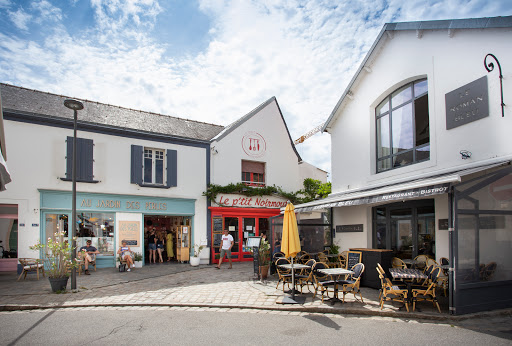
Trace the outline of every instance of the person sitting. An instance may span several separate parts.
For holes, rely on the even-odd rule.
[[[128,267],[127,270],[128,272],[131,271],[131,266],[132,268],[134,264],[132,256],[132,252],[129,246],[128,247],[126,241],[122,240],[122,245],[120,248],[117,253],[120,255],[122,261],[125,261]]]
[[[86,246],[81,246],[80,251],[84,253],[83,254],[84,261],[85,275],[90,275],[88,268],[89,264],[90,263],[95,261],[95,254],[98,254],[99,252],[96,247],[92,246],[92,241],[87,239]]]

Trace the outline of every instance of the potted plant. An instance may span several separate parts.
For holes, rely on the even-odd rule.
[[[138,252],[134,252],[134,267],[139,268],[143,267],[142,266],[142,254]]]
[[[195,244],[193,248],[193,256],[190,257],[190,265],[193,266],[197,266],[200,264],[200,260],[199,256],[204,247],[203,245],[199,246],[200,245]]]
[[[268,271],[270,263],[270,243],[263,239],[262,240],[258,249],[259,272],[261,280],[266,280],[268,275]]]
[[[77,262],[71,261],[71,252],[73,249],[71,244],[69,244],[64,232],[58,232],[54,234],[54,238],[48,238],[46,244],[41,244],[40,240],[36,245],[29,247],[33,250],[40,250],[43,252],[43,256],[47,269],[44,269],[48,275],[53,292],[57,292],[66,290],[67,282],[68,282],[70,269],[77,267]]]

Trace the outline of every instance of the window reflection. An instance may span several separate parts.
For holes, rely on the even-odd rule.
[[[114,213],[77,213],[77,249],[86,245],[86,240],[92,240],[92,246],[97,248],[101,255],[112,256],[114,255]]]

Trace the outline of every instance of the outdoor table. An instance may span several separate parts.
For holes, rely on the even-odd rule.
[[[408,296],[407,301],[408,299],[409,304],[412,304],[412,280],[424,280],[429,277],[420,270],[408,268],[389,268],[389,272],[393,279],[407,279],[411,281],[405,281],[407,288],[408,292]]]
[[[290,263],[286,264],[283,264],[279,265],[279,267],[292,270],[301,270],[307,268],[311,268],[310,266],[298,263]],[[294,290],[295,293],[301,293],[293,287],[292,290]],[[287,292],[287,293],[291,293],[291,290]],[[295,281],[294,284],[295,286]]]
[[[333,305],[338,301],[342,303],[343,301],[338,298],[339,285],[339,277],[343,275],[355,274],[354,273],[354,272],[350,270],[341,268],[326,268],[324,269],[318,269],[318,271],[324,274],[329,275],[332,277],[336,277],[336,279],[333,278],[334,284],[334,297],[328,299],[331,303],[331,305]]]

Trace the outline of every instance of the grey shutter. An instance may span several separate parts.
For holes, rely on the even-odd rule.
[[[142,183],[142,174],[143,154],[143,147],[141,146],[135,145],[131,145],[131,183],[141,185]]]
[[[167,152],[167,187],[176,187],[177,185],[177,151],[168,149]]]
[[[66,140],[67,153],[66,156],[66,179],[72,180],[72,165],[73,145],[73,137],[68,136]]]
[[[89,139],[81,138],[77,138],[77,167],[77,179],[83,181],[93,181],[93,140]]]

